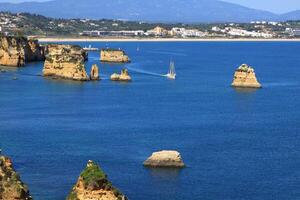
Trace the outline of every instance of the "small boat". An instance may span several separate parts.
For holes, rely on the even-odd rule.
[[[99,51],[99,48],[93,48],[90,44],[89,47],[84,47],[83,49],[87,51]]]
[[[170,67],[169,72],[166,76],[168,77],[166,78],[172,79],[176,79],[176,75],[175,66],[174,62],[170,62]]]

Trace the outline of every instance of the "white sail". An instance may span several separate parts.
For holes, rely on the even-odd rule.
[[[170,65],[169,73],[167,75],[168,78],[171,79],[175,79],[176,77],[175,65],[174,62],[171,62]]]

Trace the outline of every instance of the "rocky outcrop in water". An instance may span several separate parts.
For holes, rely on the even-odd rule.
[[[27,62],[44,61],[45,59],[45,48],[39,45],[38,40],[29,39],[25,44],[25,61]]]
[[[234,78],[232,85],[234,87],[252,88],[260,88],[262,87],[260,83],[258,81],[255,74],[254,69],[246,64],[243,64],[235,71]]]
[[[99,80],[100,79],[99,74],[99,68],[95,63],[92,67],[90,77],[91,80]]]
[[[49,76],[68,79],[80,81],[85,81],[89,80],[85,67],[84,62],[87,58],[87,53],[80,46],[72,45],[63,45],[53,44],[47,46],[47,51],[46,58],[43,71],[43,76]]]
[[[144,163],[144,166],[151,167],[168,167],[181,168],[185,166],[184,162],[183,161],[179,152],[175,151],[159,151],[161,152],[156,152],[151,155]]]
[[[122,69],[121,74],[119,74],[115,73],[111,75],[111,80],[114,81],[118,81],[127,82],[132,80],[127,69]]]
[[[119,50],[113,49],[102,49],[100,54],[100,60],[103,62],[123,63],[127,63],[131,61],[130,60],[129,58],[123,50],[117,49]]]
[[[127,199],[119,190],[115,188],[112,184],[107,178],[107,176],[102,170],[95,162],[91,161],[89,161],[86,167],[82,172],[80,175],[76,184],[67,198],[67,200],[127,200]]]
[[[44,48],[40,46],[37,40],[28,40],[28,39],[24,37],[2,36],[0,38],[0,65],[16,67],[20,67],[24,65],[27,62],[39,61],[43,61],[45,59],[44,54]]]
[[[12,161],[8,158],[4,156],[0,156],[0,199],[3,200],[32,200],[32,198],[26,185],[21,181],[20,177],[16,172],[13,167]]]

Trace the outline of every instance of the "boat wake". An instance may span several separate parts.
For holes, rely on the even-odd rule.
[[[165,75],[153,72],[147,71],[147,70],[132,68],[134,67],[127,67],[128,70],[131,71],[138,73],[149,75],[153,76],[157,76],[162,77],[167,76]]]
[[[279,82],[275,83],[276,82],[272,83],[263,83],[263,87],[280,87],[295,86],[299,86],[299,83],[295,82]]]

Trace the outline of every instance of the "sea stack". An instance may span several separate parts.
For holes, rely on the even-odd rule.
[[[7,66],[15,67],[19,67],[24,66],[26,62],[41,61],[45,60],[44,52],[44,48],[40,46],[37,40],[28,40],[28,39],[24,37],[6,36],[0,36],[0,65]]]
[[[100,61],[103,62],[121,63],[129,63],[130,61],[129,57],[126,54],[123,50],[119,49],[102,49],[100,55]]]
[[[185,167],[185,165],[179,152],[175,151],[159,151],[161,152],[156,152],[151,155],[144,163],[144,166],[148,167],[171,168],[181,168]]]
[[[26,185],[21,181],[20,177],[13,167],[12,161],[8,158],[4,156],[0,156],[0,199],[3,200],[32,200],[32,198]]]
[[[80,46],[74,45],[68,45],[52,44],[47,46],[47,51],[46,58],[43,71],[43,76],[51,76],[61,78],[74,80],[79,81],[85,81],[89,80],[85,67],[84,63],[86,59],[86,53]]]
[[[111,182],[107,179],[107,176],[102,170],[96,163],[92,161],[88,161],[86,168],[84,169],[80,175],[76,184],[67,198],[67,200],[127,200],[127,197],[122,194],[118,189],[113,186]]]
[[[254,69],[246,64],[243,64],[235,71],[234,78],[232,85],[233,87],[252,88],[260,88],[262,87],[260,83],[258,81],[255,74]]]
[[[122,69],[121,74],[119,74],[115,73],[111,75],[111,80],[113,81],[117,81],[128,82],[132,80],[127,69]]]
[[[99,80],[100,79],[99,76],[99,69],[97,65],[95,63],[92,67],[90,76],[91,80]]]

